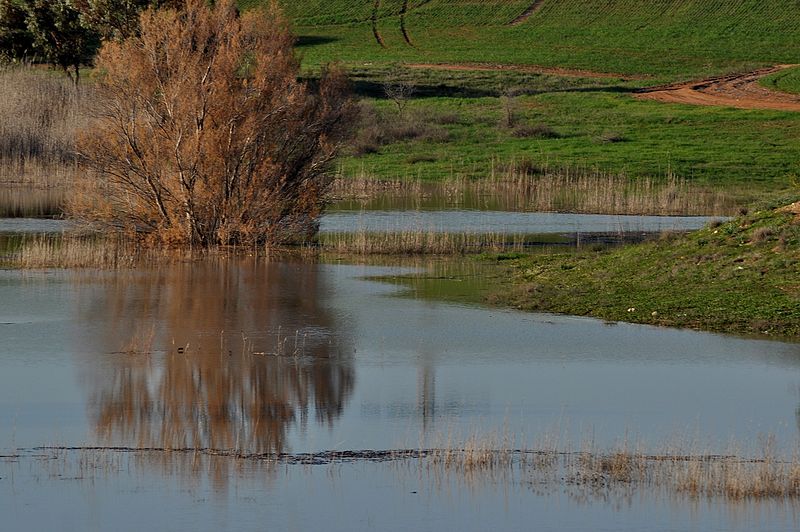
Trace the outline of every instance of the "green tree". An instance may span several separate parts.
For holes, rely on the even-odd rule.
[[[0,59],[11,60],[20,60],[34,53],[34,46],[33,39],[27,27],[27,11],[24,4],[17,0],[0,0]]]
[[[70,0],[30,0],[25,6],[27,13],[27,26],[36,49],[48,63],[61,68],[77,85],[80,75],[80,65],[90,61],[100,44],[99,34],[84,18]]]
[[[98,31],[104,39],[122,39],[130,37],[139,31],[140,17],[142,11],[149,8],[180,8],[185,0],[74,0],[75,7],[81,12],[85,22]]]

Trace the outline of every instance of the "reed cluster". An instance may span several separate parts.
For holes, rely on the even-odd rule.
[[[22,184],[29,187],[52,187],[63,186],[74,177],[76,166],[76,134],[88,121],[93,95],[91,86],[76,86],[64,78],[30,66],[0,66],[0,117],[0,184]]]
[[[631,179],[627,176],[593,171],[533,167],[523,161],[510,163],[492,172],[491,176],[484,179],[472,179],[456,177],[437,182],[426,182],[416,179],[384,181],[367,178],[337,178],[332,189],[332,199],[367,202],[379,198],[414,198],[419,201],[434,197],[449,205],[467,205],[471,207],[490,207],[497,210],[634,215],[706,215],[725,216],[735,214],[739,207],[736,200],[726,192],[699,186],[677,177]]]
[[[522,251],[529,245],[528,238],[524,235],[514,235],[498,233],[455,233],[419,230],[387,232],[370,232],[361,230],[351,233],[320,234],[319,241],[322,251],[334,253],[362,255],[450,255],[480,253],[497,253],[505,251]]]
[[[678,451],[649,454],[640,447],[632,447],[627,443],[606,449],[587,448],[577,451],[548,446],[542,449],[517,448],[512,437],[496,434],[485,436],[475,434],[463,440],[448,439],[431,448],[351,451],[344,450],[297,454],[282,452],[247,452],[243,450],[168,446],[126,447],[51,447],[35,449],[54,453],[54,459],[67,457],[67,451],[78,451],[86,462],[94,462],[93,456],[126,455],[155,458],[162,456],[178,457],[182,455],[236,460],[271,465],[333,465],[341,463],[366,462],[393,464],[398,473],[411,472],[416,476],[421,473],[442,485],[448,479],[470,483],[491,482],[525,483],[538,490],[557,489],[568,494],[606,499],[609,495],[656,494],[661,493],[693,499],[717,499],[735,503],[782,500],[795,502],[800,500],[800,458],[796,453],[790,457],[780,456],[767,449],[753,456],[730,454],[686,453]],[[18,449],[18,453],[32,450]]]
[[[130,268],[142,263],[148,259],[154,260],[160,258],[162,254],[150,248],[143,248],[132,241],[112,237],[100,238],[89,236],[71,236],[55,237],[46,235],[33,237],[23,242],[11,258],[13,266],[24,269],[63,268],[88,268],[107,269]]]

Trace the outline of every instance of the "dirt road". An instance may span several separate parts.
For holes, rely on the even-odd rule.
[[[771,90],[759,84],[760,78],[797,65],[779,65],[741,74],[735,74],[686,83],[655,87],[643,89],[636,94],[637,98],[654,100],[662,102],[712,106],[724,106],[742,109],[763,109],[800,112],[800,96]]]

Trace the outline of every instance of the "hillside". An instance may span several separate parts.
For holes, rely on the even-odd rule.
[[[637,0],[508,0],[410,0],[402,23],[413,46],[405,42],[401,27],[402,0],[380,0],[376,28],[387,47],[383,49],[376,41],[372,26],[374,0],[283,0],[282,4],[305,42],[304,52],[307,62],[316,63],[337,58],[350,63],[371,61],[482,62],[566,67],[634,75],[650,75],[665,80],[685,79],[772,63],[794,63],[800,56],[800,9],[792,2],[777,0],[659,0],[644,2]],[[532,7],[530,16],[517,26],[509,24]],[[243,7],[254,7],[268,0],[240,0]]]
[[[785,106],[757,103],[745,110],[731,109],[760,89],[798,93],[798,69],[787,69],[766,77],[750,76],[745,95],[737,78],[726,83],[734,88],[726,101],[707,97],[704,105],[689,105],[708,95],[671,93],[647,102],[636,95],[639,89],[800,62],[800,8],[785,0],[331,0],[279,0],[294,24],[303,65],[311,74],[324,63],[340,61],[348,68],[357,93],[376,111],[366,114],[378,118],[363,125],[358,147],[340,162],[342,175],[389,179],[415,178],[438,180],[453,176],[479,178],[520,161],[538,166],[606,172],[637,178],[676,176],[705,186],[722,187],[749,202],[759,193],[786,190],[800,163],[800,97],[784,94],[782,99],[798,99]],[[390,80],[411,85],[413,94],[405,116],[398,116],[382,90]],[[501,126],[510,105],[514,108],[516,127]],[[270,0],[240,0],[242,7],[257,8]],[[518,94],[510,104],[502,95]],[[707,91],[719,97],[716,86]]]

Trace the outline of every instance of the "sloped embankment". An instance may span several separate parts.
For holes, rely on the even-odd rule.
[[[603,319],[747,334],[766,334],[785,337],[800,337],[800,202],[787,206],[764,209],[691,234],[663,238],[656,241],[609,251],[524,257],[512,261],[513,286],[491,297],[496,302],[530,310],[598,317]]]

